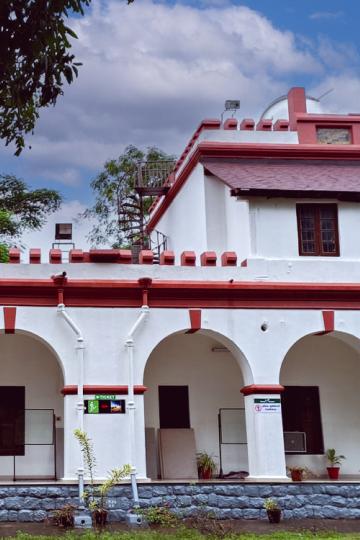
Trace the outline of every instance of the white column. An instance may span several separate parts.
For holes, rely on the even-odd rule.
[[[252,394],[244,397],[245,406],[249,469],[249,479],[286,479],[286,471],[282,420],[280,394]]]

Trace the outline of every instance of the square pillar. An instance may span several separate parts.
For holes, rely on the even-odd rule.
[[[279,480],[283,480],[287,479],[286,470],[282,420],[281,407],[280,385],[273,385],[277,387],[277,393],[262,393],[254,384],[251,392],[251,387],[245,387],[242,391],[244,395],[247,437],[248,447],[249,479]]]

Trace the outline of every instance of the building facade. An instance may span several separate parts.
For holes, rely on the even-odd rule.
[[[270,106],[256,124],[252,119],[202,122],[177,163],[165,194],[155,201],[147,227],[150,236],[159,231],[167,237],[167,249],[161,253],[160,264],[154,264],[152,251],[142,250],[138,265],[131,264],[131,254],[125,250],[72,250],[69,263],[62,263],[60,251],[51,249],[47,263],[36,248],[30,251],[29,264],[21,263],[19,250],[11,250],[10,263],[1,265],[0,298],[4,313],[0,352],[2,371],[0,390],[0,476],[7,478],[51,478],[76,479],[84,464],[73,431],[81,426],[94,441],[98,478],[105,477],[109,469],[131,462],[139,479],[180,478],[181,452],[173,455],[174,470],[165,474],[159,454],[159,429],[192,430],[196,450],[214,455],[222,474],[244,471],[254,480],[286,480],[288,465],[306,466],[318,476],[325,474],[325,450],[330,447],[347,456],[341,471],[350,477],[359,474],[360,422],[359,418],[360,336],[360,243],[356,237],[360,222],[360,115],[326,115],[319,112],[317,101],[306,97],[303,88],[292,88],[287,96]]]

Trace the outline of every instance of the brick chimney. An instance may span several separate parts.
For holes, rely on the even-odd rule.
[[[287,97],[288,101],[288,106],[290,129],[292,131],[297,131],[297,124],[296,115],[299,113],[307,113],[306,103],[306,99],[305,90],[303,87],[294,87],[289,90]]]

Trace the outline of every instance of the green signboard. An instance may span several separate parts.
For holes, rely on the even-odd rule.
[[[99,414],[99,401],[97,400],[87,400],[87,410],[88,414]]]
[[[99,395],[95,395],[95,399],[98,400],[116,400],[116,395],[104,394],[97,394]]]
[[[254,401],[254,408],[256,413],[280,413],[281,411],[281,399],[279,398],[255,398]]]

